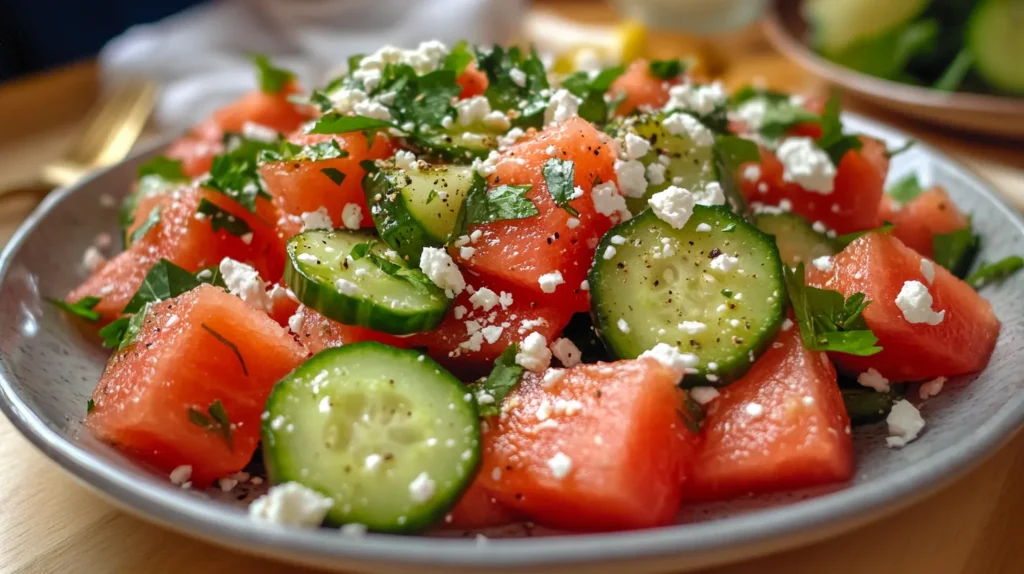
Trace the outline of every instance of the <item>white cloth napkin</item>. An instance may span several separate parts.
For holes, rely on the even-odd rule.
[[[295,71],[306,88],[322,84],[329,71],[342,67],[348,55],[373,52],[385,43],[410,48],[423,41],[437,38],[450,46],[462,38],[475,43],[505,42],[519,28],[526,0],[264,0],[220,0],[195,6],[156,23],[136,26],[110,41],[101,51],[99,61],[104,82],[142,76],[158,82],[162,89],[156,110],[156,121],[167,129],[185,129],[256,85],[251,56],[265,53],[276,65]]]

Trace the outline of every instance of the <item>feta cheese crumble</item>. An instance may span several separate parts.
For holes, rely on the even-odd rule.
[[[706,206],[725,205],[725,198],[723,189],[718,182],[709,182],[702,189],[691,192],[694,197],[695,204]]]
[[[337,291],[343,295],[354,296],[360,292],[360,288],[354,283],[343,278],[339,278],[335,280],[334,285]]]
[[[805,137],[787,138],[777,149],[777,157],[784,167],[783,177],[784,181],[794,183],[809,191],[825,195],[833,193],[834,187],[834,181],[836,174],[836,168],[827,154],[817,146],[813,139]]]
[[[475,292],[469,299],[474,308],[481,308],[484,312],[489,311],[499,303],[499,297],[494,291],[486,287],[482,287]]]
[[[627,160],[616,160],[614,164],[614,169],[619,188],[624,196],[635,198],[642,197],[645,193],[647,189],[647,181],[645,178],[646,169],[642,162],[635,159]]]
[[[677,113],[666,118],[663,122],[663,127],[672,135],[678,136],[686,134],[697,147],[711,147],[714,143],[714,136],[712,132],[697,119],[687,114]]]
[[[591,198],[596,211],[601,214],[610,217],[618,217],[622,220],[627,220],[632,217],[628,209],[624,198],[619,192],[615,182],[609,181],[593,186],[591,193]]]
[[[650,150],[650,142],[644,138],[639,136],[632,132],[627,132],[624,145],[626,158],[632,160],[638,160],[647,154]]]
[[[689,191],[676,186],[671,186],[653,195],[648,202],[657,217],[675,229],[681,229],[691,217],[695,203],[695,198]]]
[[[712,270],[719,271],[723,273],[728,273],[737,266],[739,261],[738,257],[728,255],[723,253],[711,260],[710,267]]]
[[[941,392],[945,383],[948,379],[945,377],[938,377],[934,379],[921,384],[919,390],[919,395],[922,400],[924,400],[937,395]]]
[[[718,82],[706,85],[698,85],[690,82],[674,86],[669,89],[669,100],[664,109],[678,109],[690,111],[702,116],[713,113],[718,106],[724,105],[727,97],[722,85]]]
[[[890,435],[886,439],[887,445],[892,448],[902,447],[914,440],[925,426],[925,422],[921,416],[919,410],[906,400],[902,399],[894,403],[886,420]]]
[[[91,273],[96,271],[105,264],[107,260],[100,250],[93,246],[88,246],[83,253],[82,262],[83,267]]]
[[[665,181],[666,166],[659,163],[652,163],[647,166],[645,174],[649,184],[654,185],[662,185]]]
[[[420,269],[432,282],[445,291],[447,296],[452,299],[466,288],[466,284],[462,274],[450,256],[444,249],[433,247],[425,247],[421,255],[420,264]]]
[[[179,486],[181,486],[188,482],[192,473],[192,465],[179,465],[170,472],[169,477],[172,484]]]
[[[356,230],[360,228],[363,217],[362,209],[358,203],[349,203],[344,206],[342,213],[342,222],[345,228],[352,230]]]
[[[868,370],[859,374],[856,381],[861,385],[872,389],[881,393],[888,393],[890,390],[889,380],[883,376],[874,368],[869,368]]]
[[[436,493],[436,482],[429,477],[427,472],[421,472],[409,485],[409,490],[410,496],[414,502],[421,503],[427,502]]]
[[[306,527],[317,527],[322,523],[328,512],[333,506],[333,500],[296,482],[287,482],[282,484],[271,487],[265,495],[259,497],[248,506],[249,518],[283,525]]]
[[[699,232],[709,232],[713,229],[712,228],[708,223],[701,223],[697,226],[696,231]]]
[[[933,299],[926,286],[918,281],[906,281],[895,299],[896,304],[907,321],[912,324],[920,324],[937,325],[944,320],[945,310],[936,312],[932,309]]]
[[[394,160],[395,165],[398,169],[407,170],[414,170],[417,165],[417,156],[412,152],[404,150],[399,150],[395,153]]]
[[[553,475],[557,479],[563,479],[572,471],[572,461],[568,456],[561,452],[559,452],[546,462]]]
[[[259,274],[253,267],[230,258],[224,258],[219,265],[219,270],[228,292],[239,297],[257,309],[269,311],[273,305],[267,293],[267,283],[262,280]]]
[[[689,394],[692,399],[702,406],[709,403],[720,396],[720,392],[715,387],[705,386],[698,386],[690,389]]]
[[[578,115],[578,109],[582,100],[564,89],[558,89],[551,97],[545,111],[545,125],[553,123],[562,123],[570,118]]]
[[[564,367],[571,368],[581,363],[581,352],[577,346],[570,339],[562,337],[551,344],[550,349],[555,357],[561,362]]]
[[[920,262],[920,270],[922,274],[926,281],[929,285],[933,283],[935,278],[935,268],[933,262],[925,258],[922,258]]]
[[[531,332],[520,344],[519,351],[516,355],[515,362],[526,369],[536,373],[541,372],[548,368],[552,354],[548,348],[546,338],[541,334],[537,332]]]
[[[554,293],[558,285],[564,284],[564,280],[562,274],[558,271],[547,273],[540,276],[538,280],[541,290],[545,293]]]
[[[684,321],[676,326],[678,329],[689,335],[696,335],[706,330],[707,326],[705,323],[696,321]]]
[[[831,256],[825,255],[820,257],[813,259],[812,261],[812,265],[819,270],[825,272],[830,272],[833,270],[834,266],[833,260]]]
[[[628,334],[631,330],[631,329],[628,323],[625,319],[620,318],[617,322],[617,326],[619,330],[623,333]]]
[[[655,347],[642,353],[639,358],[649,357],[656,360],[663,365],[676,371],[681,375],[698,365],[699,361],[698,356],[688,353],[681,353],[677,347],[664,343],[658,343]]]
[[[303,224],[301,230],[304,231],[320,229],[333,229],[333,223],[327,210],[325,207],[320,207],[314,211],[302,213],[300,217]]]

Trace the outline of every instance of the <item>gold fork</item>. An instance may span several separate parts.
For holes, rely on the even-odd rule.
[[[18,192],[44,192],[54,188],[73,184],[92,170],[110,165],[124,158],[137,140],[153,110],[157,91],[156,85],[147,80],[131,80],[115,86],[92,110],[82,133],[63,156],[43,166],[35,184],[0,190],[0,196]]]

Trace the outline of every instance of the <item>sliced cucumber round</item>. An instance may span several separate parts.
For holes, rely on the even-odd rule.
[[[416,532],[426,528],[448,511],[471,481],[480,460],[479,420],[473,397],[459,380],[427,356],[411,350],[400,350],[375,342],[362,342],[325,350],[305,362],[273,387],[261,427],[265,462],[271,483],[298,482],[332,499],[333,505],[325,521],[330,524],[358,523],[378,532]]]
[[[616,358],[631,359],[662,342],[698,358],[691,374],[683,378],[683,385],[724,385],[742,376],[772,341],[782,322],[785,298],[782,265],[774,240],[726,208],[697,206],[686,224],[678,231],[648,211],[611,229],[600,242],[588,279],[591,291],[591,310],[603,340]]]
[[[341,323],[359,325],[390,334],[409,334],[428,330],[441,323],[450,303],[444,292],[429,280],[420,270],[411,268],[395,254],[389,253],[385,245],[376,238],[366,233],[340,230],[311,230],[292,237],[287,244],[288,264],[285,269],[285,280],[300,302]]]
[[[628,133],[634,134],[649,142],[651,150],[638,160],[647,168],[648,187],[643,197],[625,199],[631,212],[636,213],[647,208],[647,202],[650,197],[672,185],[690,190],[701,189],[708,183],[718,181],[715,168],[713,146],[698,146],[688,134],[672,135],[663,125],[664,120],[672,114],[656,113],[616,118],[605,128],[608,133],[622,142]],[[651,165],[659,163],[665,167],[661,181],[656,178],[652,181]]]
[[[811,224],[802,216],[792,213],[762,213],[755,216],[754,223],[758,229],[767,234],[774,236],[782,262],[791,267],[795,267],[800,263],[810,264],[813,260],[823,256],[835,255],[841,250],[834,241],[825,235],[814,230]]]
[[[1024,2],[1017,0],[982,0],[975,9],[968,24],[967,42],[974,58],[974,68],[987,83],[998,90],[1024,95],[1024,33]]]
[[[441,247],[447,241],[454,227],[465,196],[473,182],[473,169],[466,166],[442,165],[414,170],[383,169],[368,176],[364,184],[365,193],[373,220],[382,239],[405,260],[417,266],[423,248],[429,246]]]
[[[412,147],[416,148],[421,152],[443,161],[461,164],[469,164],[475,159],[485,159],[492,150],[496,150],[498,146],[497,138],[504,133],[486,128],[481,123],[468,126],[453,125],[451,128],[428,131],[407,138]]]
[[[804,5],[804,12],[811,25],[812,41],[816,48],[828,55],[834,55],[841,51],[860,39],[872,37],[908,23],[923,12],[930,4],[929,0],[809,0]]]

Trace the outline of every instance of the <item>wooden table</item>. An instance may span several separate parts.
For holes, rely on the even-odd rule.
[[[0,418],[0,495],[0,573],[27,572],[249,573],[267,571],[306,572],[230,551],[163,530],[120,511],[68,477],[24,440],[5,419]],[[915,573],[984,574],[1024,572],[1024,452],[1024,433],[1020,433],[988,460],[940,492],[889,517],[836,538],[798,549],[707,571],[722,574],[772,573],[895,574]],[[44,161],[55,156],[75,133],[75,122],[90,106],[98,89],[94,65],[86,62],[20,83],[0,86],[0,188],[30,177]],[[923,140],[943,148],[986,177],[1016,205],[1024,210],[1024,154],[1020,145],[994,143],[940,133],[888,116],[878,110],[860,110],[905,128]],[[727,84],[744,84],[757,75],[782,86],[816,87],[817,83],[767,49],[756,33],[748,33],[741,43],[731,39],[706,47],[714,71],[721,71]],[[4,242],[34,205],[29,199],[0,200],[0,242]],[[674,49],[673,38],[653,37],[662,51]],[[608,17],[598,9],[595,19]]]

